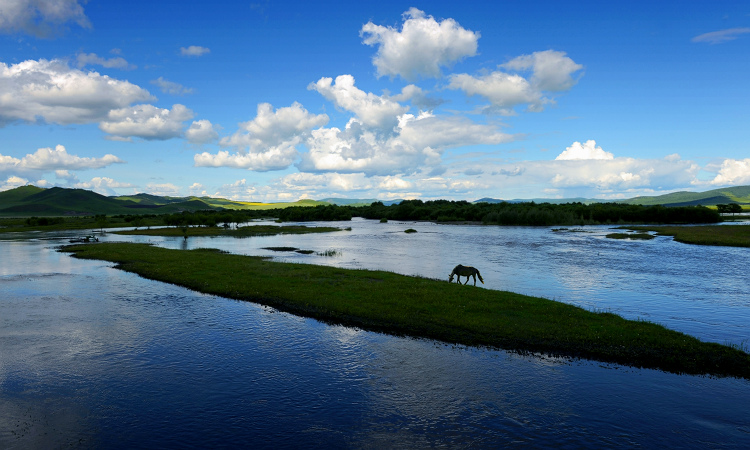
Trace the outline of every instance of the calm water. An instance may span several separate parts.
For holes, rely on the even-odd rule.
[[[519,356],[503,352],[452,347],[431,341],[398,338],[341,327],[334,327],[242,302],[205,295],[121,272],[102,262],[77,260],[54,250],[63,241],[36,234],[32,240],[0,240],[0,448],[113,447],[280,447],[343,448],[496,447],[747,448],[750,444],[750,381],[676,375],[586,362]],[[689,246],[661,238],[643,243],[605,240],[606,228],[587,228],[587,233],[553,232],[548,229],[447,226],[354,221],[351,231],[315,236],[284,236],[242,239],[206,238],[192,239],[133,238],[175,248],[216,247],[239,253],[273,255],[283,260],[389,270],[444,279],[457,262],[481,269],[486,288],[505,289],[611,311],[630,318],[641,317],[712,341],[741,343],[750,337],[750,283],[747,276],[748,250]],[[283,245],[318,251],[337,250],[336,257],[271,252],[260,248]],[[419,233],[404,234],[405,228],[416,228]],[[127,240],[110,234],[106,240]]]

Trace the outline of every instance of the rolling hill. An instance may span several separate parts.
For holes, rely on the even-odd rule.
[[[46,189],[28,185],[6,191],[0,192],[0,216],[14,216],[18,217],[39,216],[142,214],[160,214],[213,209],[271,209],[295,206],[312,206],[330,204],[359,206],[372,204],[376,199],[354,199],[332,198],[321,200],[302,200],[286,203],[267,203],[245,202],[209,197],[174,197],[160,196],[142,193],[137,195],[107,197],[88,190],[61,188],[57,187]],[[738,186],[712,190],[699,193],[685,191],[650,197],[642,196],[616,202],[620,203],[646,205],[683,206],[703,205],[712,206],[719,204],[737,203],[750,207],[750,186]],[[512,202],[562,203],[579,202],[585,203],[604,202],[608,200],[578,198],[558,199],[501,200],[489,198],[483,198],[475,201],[493,203],[505,201]],[[399,200],[382,202],[386,205],[399,202]]]
[[[122,214],[158,214],[209,209],[216,209],[198,200],[193,200],[170,203],[161,205],[149,204],[141,204],[128,200],[119,200],[82,189],[69,189],[56,187],[48,189],[42,189],[31,186],[25,186],[0,193],[0,215],[7,216],[53,216],[105,214],[109,215]]]

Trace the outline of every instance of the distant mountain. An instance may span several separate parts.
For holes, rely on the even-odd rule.
[[[373,203],[379,201],[376,199],[357,199],[335,198],[327,198],[319,201],[328,204],[334,204],[340,206],[368,206]]]
[[[614,200],[602,199],[580,198],[550,199],[541,198],[505,200],[489,198],[482,198],[474,202],[500,203],[504,201],[510,203],[529,202],[559,204],[578,202],[586,204],[613,202],[628,204],[675,206],[713,206],[720,204],[736,203],[750,205],[750,186],[736,186],[738,187],[721,188],[700,193],[685,191],[678,192],[656,196],[641,196],[629,199]]]
[[[329,198],[321,200],[301,200],[290,203],[265,203],[245,202],[209,197],[176,197],[160,196],[142,193],[128,196],[119,196],[107,197],[88,190],[79,189],[53,188],[45,189],[29,185],[0,192],[0,216],[46,216],[114,214],[159,214],[212,209],[266,209],[283,208],[291,206],[310,206],[330,204],[359,206],[368,205],[379,200],[373,199],[359,199]],[[750,186],[739,186],[712,190],[700,193],[690,192],[678,192],[652,197],[643,196],[616,201],[620,203],[647,205],[686,206],[696,205],[713,206],[718,204],[737,203],[750,206]],[[599,202],[613,202],[609,200],[579,198],[549,199],[545,198],[505,200],[490,198],[482,198],[474,202],[499,203],[505,201],[512,203],[533,201],[537,203],[564,203],[579,202],[587,204]],[[401,203],[402,199],[381,201],[387,206]]]
[[[102,214],[112,215],[119,214],[158,214],[211,209],[216,209],[199,200],[184,201],[160,205],[146,203],[142,204],[129,200],[120,200],[83,189],[69,189],[56,187],[48,189],[43,189],[30,186],[25,186],[0,193],[0,215],[9,216],[35,216],[91,215]]]
[[[504,202],[511,203],[526,203],[530,202],[541,203],[559,204],[572,203],[578,203],[578,202],[586,204],[606,202],[612,202],[609,200],[582,198],[573,198],[555,199],[545,198],[523,199],[516,199],[508,200],[489,198],[480,198],[472,203],[500,203]]]
[[[739,186],[735,187],[722,188],[699,193],[684,191],[657,196],[649,197],[643,196],[621,201],[624,203],[647,205],[682,206],[688,206],[699,205],[710,206],[720,204],[736,203],[750,205],[750,186]]]

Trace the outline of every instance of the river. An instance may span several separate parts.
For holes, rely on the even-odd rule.
[[[504,447],[635,448],[747,448],[750,444],[750,381],[687,376],[590,362],[517,355],[505,352],[453,346],[427,340],[400,338],[317,322],[248,303],[211,296],[115,270],[110,263],[78,260],[55,250],[74,233],[33,233],[0,242],[0,448],[277,447],[336,448]],[[511,228],[356,220],[334,224],[352,230],[320,235],[288,235],[240,239],[131,237],[106,234],[100,239],[146,242],[173,248],[214,247],[241,254],[268,255],[280,260],[382,270],[445,279],[457,263],[479,267],[485,282],[481,288],[510,290],[656,322],[708,341],[746,345],[750,336],[750,281],[747,276],[749,249],[689,246],[662,236],[650,241],[621,241],[604,238],[608,227],[586,227],[580,230],[554,231],[549,228]],[[262,249],[276,245],[315,251],[308,255]],[[333,257],[317,254],[335,250]]]

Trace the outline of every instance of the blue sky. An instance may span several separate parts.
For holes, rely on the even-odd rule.
[[[248,201],[290,201],[334,197],[394,199],[562,198],[573,197],[620,198],[750,184],[750,3],[738,1],[695,1],[559,2],[555,1],[307,2],[165,1],[1,0],[0,5],[0,191],[26,184],[86,188],[111,196],[143,192],[172,196],[209,195]]]

